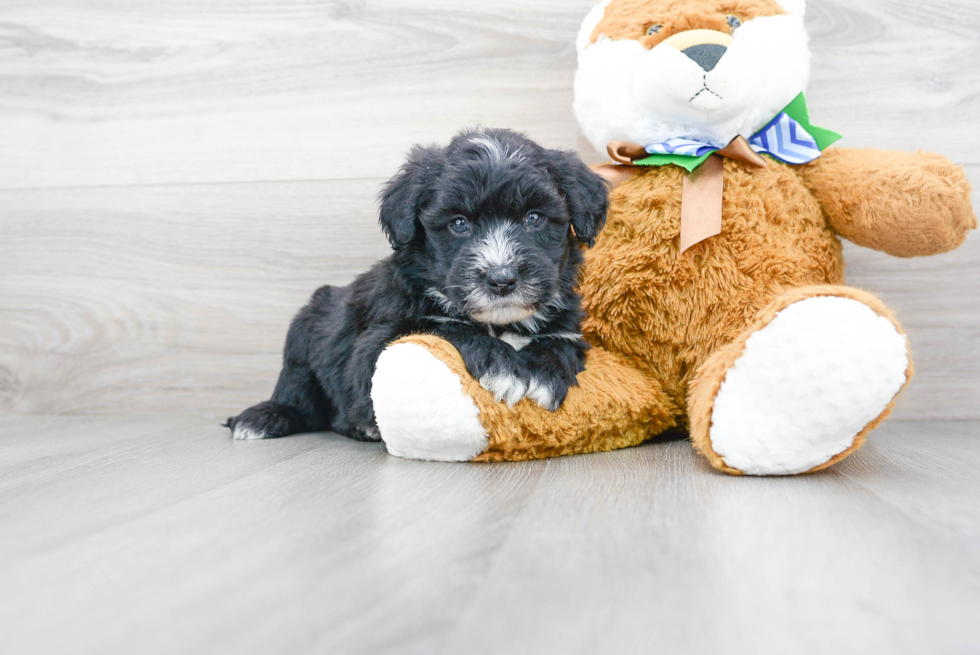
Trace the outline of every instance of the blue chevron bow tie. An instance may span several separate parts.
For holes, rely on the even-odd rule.
[[[747,140],[750,146],[756,153],[765,154],[783,163],[795,165],[807,163],[819,157],[824,149],[841,138],[841,134],[813,125],[810,121],[805,95],[801,93],[797,98],[766,125]],[[662,143],[648,145],[643,149],[648,156],[644,159],[633,159],[632,164],[658,166],[675,163],[691,172],[703,163],[711,154],[723,149],[707,143],[683,138],[674,138]]]
[[[767,125],[747,140],[754,151],[761,154],[767,154],[784,163],[796,165],[810,162],[821,156],[821,151],[814,137],[801,125],[783,111]],[[644,150],[651,155],[675,155],[695,157],[701,157],[721,149],[710,144],[679,138],[675,138],[659,144],[648,145]]]

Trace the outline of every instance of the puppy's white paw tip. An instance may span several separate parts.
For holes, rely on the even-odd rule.
[[[489,442],[488,435],[479,418],[479,411],[472,399],[464,392],[459,377],[424,347],[409,342],[387,347],[378,359],[371,392],[377,424],[389,454],[405,458],[440,461],[469,461],[485,450]]]
[[[526,397],[532,400],[545,409],[549,411],[555,411],[559,408],[559,404],[547,386],[537,379],[532,378],[529,385]]]
[[[236,426],[233,432],[233,439],[238,440],[257,440],[266,438],[266,434],[261,431],[255,430],[247,426]]]
[[[803,473],[821,465],[853,446],[855,437],[888,406],[907,380],[908,357],[906,340],[893,323],[862,303],[851,299],[830,296],[809,298],[784,308],[769,324],[749,337],[742,354],[729,369],[715,399],[709,436],[713,449],[729,466],[751,475],[778,475]]]
[[[510,407],[517,403],[526,395],[528,387],[524,381],[518,378],[505,374],[497,374],[493,375],[485,375],[479,380],[482,387],[494,394],[496,402],[505,402]]]

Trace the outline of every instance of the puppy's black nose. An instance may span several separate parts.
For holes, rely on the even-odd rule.
[[[486,280],[489,287],[492,292],[497,295],[504,296],[508,295],[516,289],[518,278],[517,270],[510,267],[497,267],[489,271],[486,275]]]
[[[705,72],[709,72],[713,70],[727,51],[727,47],[719,44],[700,44],[686,48],[681,52],[700,66]]]

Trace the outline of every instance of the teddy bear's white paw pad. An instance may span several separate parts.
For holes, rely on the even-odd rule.
[[[740,357],[728,371],[714,402],[710,432],[711,447],[729,466],[751,475],[774,475],[803,473],[823,464],[848,449],[865,426],[881,414],[906,382],[908,359],[906,339],[889,319],[883,318],[861,302],[846,298],[829,296],[804,299],[782,310],[768,325],[750,336]]]
[[[371,392],[378,427],[389,454],[405,458],[441,461],[469,461],[488,447],[488,434],[479,419],[479,411],[472,399],[464,392],[459,377],[424,347],[410,343],[400,343],[385,349],[377,361]]]

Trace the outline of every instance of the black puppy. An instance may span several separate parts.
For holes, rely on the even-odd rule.
[[[443,337],[459,350],[469,372],[499,400],[512,404],[526,396],[551,411],[558,409],[582,368],[587,345],[579,335],[581,311],[575,287],[583,253],[575,239],[591,246],[605,221],[608,190],[605,182],[572,153],[545,149],[514,131],[490,129],[462,132],[446,147],[415,147],[403,167],[381,193],[380,224],[396,252],[346,287],[321,287],[293,321],[286,340],[284,365],[271,399],[250,408],[227,422],[236,439],[272,438],[307,431],[332,430],[358,440],[380,440],[369,391],[377,359],[388,343],[412,333],[431,333]]]

